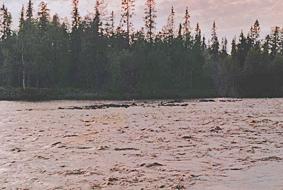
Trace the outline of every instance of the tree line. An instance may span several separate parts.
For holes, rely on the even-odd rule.
[[[157,14],[155,0],[145,0],[144,25],[141,29],[135,31],[132,20],[135,6],[134,0],[121,0],[121,7],[120,22],[115,24],[116,16],[112,10],[111,15],[105,15],[104,4],[103,0],[97,0],[92,14],[82,17],[79,12],[79,0],[72,0],[72,19],[71,23],[60,18],[57,14],[51,16],[47,3],[41,2],[36,13],[34,9],[33,2],[29,0],[27,7],[22,7],[18,30],[11,30],[12,15],[4,4],[0,10],[0,86],[6,86],[25,89],[30,88],[41,88],[58,89],[67,88],[87,90],[102,94],[104,93],[113,94],[118,96],[127,94],[136,97],[168,97],[211,96],[257,97],[268,96],[283,96],[283,29],[277,26],[273,28],[271,33],[263,39],[260,35],[260,25],[258,20],[252,25],[248,34],[240,33],[239,37],[232,40],[231,51],[229,51],[227,38],[219,39],[217,35],[217,26],[215,21],[212,26],[211,38],[205,39],[199,24],[192,28],[190,11],[187,7],[182,20],[179,24],[174,17],[176,13],[173,6],[169,12],[166,25],[158,32],[156,28],[156,22]]]

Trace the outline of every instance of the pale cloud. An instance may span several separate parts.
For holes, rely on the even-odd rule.
[[[259,19],[262,27],[263,35],[269,32],[272,26],[276,25],[281,26],[283,25],[283,11],[281,10],[283,6],[283,0],[157,0],[158,22],[158,28],[160,29],[166,22],[167,16],[172,5],[176,8],[176,20],[180,23],[187,5],[189,7],[192,21],[192,28],[194,28],[197,22],[199,22],[206,36],[209,37],[212,23],[215,19],[218,27],[218,32],[220,36],[226,36],[230,39],[235,35],[239,34],[241,30],[247,31],[255,20]],[[71,0],[45,0],[49,5],[52,14],[57,13],[62,17],[70,17],[71,11]],[[14,18],[14,26],[17,26],[17,22],[20,12],[21,6],[27,4],[27,0],[4,0],[4,2],[12,13]],[[136,14],[134,18],[134,23],[136,28],[140,28],[143,24],[144,0],[136,0]],[[80,11],[81,15],[86,15],[93,11],[95,3],[95,0],[80,0]],[[114,9],[117,20],[119,19],[120,4],[120,0],[105,0],[107,5],[106,12],[108,15]],[[40,1],[41,0],[34,0],[34,6],[36,10]]]

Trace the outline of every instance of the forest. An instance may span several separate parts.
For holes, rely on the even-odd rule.
[[[47,3],[41,2],[38,9],[34,8],[32,0],[29,0],[28,4],[22,7],[18,28],[12,30],[12,15],[4,4],[0,9],[0,89],[19,89],[19,91],[42,89],[50,89],[63,91],[69,89],[95,93],[102,96],[138,98],[179,98],[202,97],[279,97],[283,95],[283,29],[277,26],[272,28],[270,34],[264,37],[260,36],[261,28],[258,20],[251,24],[250,31],[246,34],[240,32],[232,41],[230,46],[226,38],[220,39],[217,34],[217,22],[212,23],[210,39],[206,39],[203,34],[200,25],[191,26],[191,17],[189,8],[184,9],[183,18],[179,23],[176,19],[176,13],[173,6],[168,12],[167,24],[158,32],[156,25],[157,12],[155,0],[145,0],[144,18],[144,26],[138,30],[134,28],[133,17],[135,13],[135,0],[121,0],[121,14],[115,15],[113,11],[105,20],[102,0],[97,0],[92,14],[82,17],[78,8],[80,0],[72,0],[72,18],[70,23],[56,15],[51,15]],[[115,23],[117,17],[120,22]]]

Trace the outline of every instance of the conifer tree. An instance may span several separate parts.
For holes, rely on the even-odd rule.
[[[182,32],[182,24],[180,22],[178,32],[178,39],[182,39],[182,35],[183,37]]]
[[[207,47],[206,43],[206,39],[203,35],[202,42],[202,51],[205,51]]]
[[[37,46],[37,34],[38,34],[36,30],[36,20],[34,20],[33,5],[32,0],[29,0],[28,3],[25,16],[26,16],[23,26],[23,28],[20,32],[20,46],[22,69],[22,85],[23,89],[24,89],[33,85],[34,83],[34,78],[39,78],[34,76],[38,75],[37,70],[38,65],[36,64],[35,59],[35,50],[38,50],[36,44]]]
[[[244,63],[246,59],[248,53],[249,47],[248,48],[248,43],[247,39],[244,34],[243,31],[242,31],[240,35],[239,42],[237,45],[237,57],[241,67]]]
[[[232,58],[236,58],[237,51],[236,38],[233,38],[231,45],[231,54]]]
[[[102,25],[101,16],[102,12],[101,14],[101,7],[103,3],[101,0],[96,0],[95,11],[95,16],[93,22],[93,29],[96,36],[98,36],[103,33]]]
[[[72,60],[71,65],[69,71],[69,80],[73,86],[77,86],[79,83],[79,77],[80,69],[79,71],[80,65],[81,45],[81,17],[80,17],[78,8],[79,4],[79,0],[73,0],[72,20],[72,24],[71,41],[71,50]]]
[[[190,35],[190,16],[188,7],[186,7],[185,15],[184,17],[183,28],[183,32],[184,36],[186,36]]]
[[[25,10],[23,5],[21,11],[20,15],[20,19],[19,24],[20,22],[19,27],[20,32],[22,29],[23,29],[25,20],[25,12],[24,14]]]
[[[4,40],[10,37],[12,33],[11,26],[12,22],[12,18],[11,13],[8,11],[7,6],[6,8],[4,4],[3,5],[1,9],[2,15],[2,21],[1,26],[2,24],[1,31],[2,29],[1,33],[2,33],[1,39]]]
[[[24,45],[25,45],[24,41],[25,35],[24,36],[25,30],[25,10],[23,5],[20,14],[19,29],[18,38],[19,36],[18,50],[20,53],[21,70],[20,77],[21,75],[21,79],[20,83],[23,90],[27,89],[26,88],[26,67],[25,60],[24,49],[25,51]]]
[[[26,18],[28,23],[30,23],[32,21],[33,17],[33,5],[32,0],[29,0],[26,14]]]
[[[168,26],[167,24],[168,28],[168,33],[171,38],[175,37],[174,36],[175,24],[175,11],[173,6],[172,6],[170,14],[168,20]]]
[[[277,25],[273,30],[273,32],[271,36],[270,44],[271,46],[270,48],[271,52],[270,52],[272,57],[276,57],[274,56],[279,52],[280,36],[280,29]]]
[[[110,31],[109,31],[111,36],[114,36],[115,30],[115,18],[114,11],[111,11],[110,22]]]
[[[58,27],[59,29],[60,25],[60,19],[58,15],[59,14],[54,14],[52,18],[52,22],[53,26]]]
[[[280,50],[279,50],[281,55],[283,55],[283,28],[281,28],[280,35]]]
[[[261,31],[260,25],[258,20],[257,19],[252,27],[251,27],[249,36],[251,40],[251,43],[252,47],[258,46],[256,47],[259,48],[259,43],[258,39],[260,36],[260,29]]]
[[[49,10],[46,3],[45,2],[41,2],[39,6],[40,7],[38,12],[39,22],[39,28],[42,32],[46,32],[47,31],[47,27],[49,23],[50,17]]]
[[[156,17],[155,0],[146,0],[145,17],[144,16],[145,23],[145,27],[147,39],[148,39],[151,44],[153,41],[154,33],[156,26],[156,20],[155,22]]]
[[[170,13],[168,17],[166,26],[163,29],[164,38],[167,40],[171,41],[174,37],[175,25],[175,11],[173,6],[172,5]]]
[[[133,0],[122,0],[123,12],[120,27],[115,32],[114,17],[114,12],[112,12],[106,28],[104,24],[103,0],[97,0],[95,10],[83,19],[79,14],[79,0],[73,0],[72,21],[70,27],[67,20],[61,23],[59,17],[55,14],[51,21],[46,2],[41,2],[36,20],[33,10],[32,0],[29,0],[26,9],[22,7],[19,23],[19,29],[12,31],[11,26],[11,15],[5,6],[1,7],[0,22],[0,85],[27,88],[79,88],[83,90],[95,90],[96,93],[129,95],[133,94],[164,97],[164,92],[174,95],[184,94],[188,96],[196,90],[208,95],[208,89],[214,91],[219,90],[216,95],[221,95],[224,90],[230,96],[230,89],[240,96],[247,92],[249,96],[261,94],[271,96],[278,93],[282,86],[283,28],[275,27],[270,35],[266,36],[265,40],[260,40],[260,26],[257,20],[252,26],[248,34],[241,33],[238,41],[234,38],[231,45],[231,56],[227,52],[227,39],[223,38],[219,45],[216,29],[216,24],[213,22],[212,37],[206,42],[198,23],[194,32],[190,28],[190,15],[188,7],[180,24],[175,29],[175,11],[173,7],[170,11],[166,26],[155,36],[156,22],[155,0],[147,0],[144,12],[145,28],[139,29],[135,33],[132,29]]]
[[[126,38],[129,45],[131,38],[130,40],[131,33],[133,29],[133,25],[132,20],[131,20],[134,14],[135,2],[134,0],[122,0],[122,10],[120,26],[122,29],[126,28],[125,30],[126,34]]]
[[[201,46],[201,30],[199,24],[200,23],[197,23],[195,31],[194,46],[198,48],[202,47]]]
[[[271,40],[270,35],[267,35],[262,46],[262,52],[265,57],[268,57],[270,53],[270,42]]]
[[[78,29],[80,25],[81,18],[80,17],[78,8],[79,2],[79,0],[73,0],[73,4],[72,17],[73,21],[72,19],[72,29],[73,31]]]
[[[192,46],[192,37],[191,33],[190,29],[191,31],[190,20],[190,16],[188,7],[187,6],[185,13],[185,15],[183,19],[183,33],[184,43],[186,48],[191,48]]]
[[[227,47],[228,43],[227,38],[222,38],[221,47],[221,55],[226,56],[228,55],[227,51]]]
[[[214,20],[212,30],[211,45],[211,51],[212,55],[217,56],[219,52],[219,43],[216,30],[216,24]]]

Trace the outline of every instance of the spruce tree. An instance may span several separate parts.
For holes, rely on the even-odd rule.
[[[237,57],[241,68],[243,66],[247,56],[249,48],[248,45],[248,41],[243,32],[243,30],[240,35],[239,42],[237,45]]]
[[[122,9],[121,18],[120,26],[126,33],[126,37],[128,44],[130,43],[131,39],[130,40],[131,33],[133,29],[133,27],[132,18],[134,14],[135,2],[134,0],[122,0],[121,5],[122,5]],[[123,29],[126,28],[125,30]]]
[[[71,50],[72,60],[71,65],[69,71],[70,71],[69,76],[69,81],[70,81],[72,86],[77,86],[79,83],[80,63],[81,47],[81,18],[79,14],[78,6],[79,4],[79,0],[73,0],[72,20],[72,24],[71,41]]]
[[[114,36],[115,30],[115,18],[114,11],[111,11],[110,22],[110,32],[109,30],[111,37]]]
[[[29,23],[32,21],[33,17],[33,5],[32,0],[29,0],[26,14],[26,18]]]
[[[277,25],[275,28],[274,26],[273,32],[271,36],[270,44],[271,46],[271,52],[270,52],[272,57],[276,57],[274,56],[279,52],[280,36],[280,29]]]
[[[55,14],[54,16],[53,14],[52,21],[53,26],[54,26],[58,28],[60,27],[60,19],[58,15],[59,14]]]
[[[222,38],[221,45],[221,55],[226,56],[228,55],[227,51],[227,47],[228,43],[227,38]]]
[[[73,0],[73,4],[72,17],[73,21],[72,19],[72,30],[74,31],[78,29],[79,28],[81,19],[79,13],[78,7],[79,3],[79,0]]]
[[[21,79],[20,83],[23,90],[25,90],[27,85],[26,80],[26,72],[25,55],[25,51],[24,53],[25,47],[25,10],[23,5],[21,11],[20,16],[19,27],[18,40],[19,38],[18,46],[18,50],[20,53],[21,70],[20,77],[21,75]]]
[[[205,36],[203,36],[202,41],[202,51],[205,51],[207,47],[206,43],[206,39]]]
[[[101,14],[102,14],[101,11],[101,7],[103,2],[100,0],[96,0],[95,11],[95,16],[94,18],[92,28],[93,26],[94,36],[95,34],[97,36],[102,35],[103,31],[102,27]]]
[[[180,22],[178,32],[178,39],[182,39],[182,35],[183,37],[182,32],[182,24]]]
[[[32,0],[29,0],[26,9],[22,7],[19,26],[19,30],[11,31],[11,15],[5,6],[1,7],[0,22],[0,85],[15,86],[25,88],[29,87],[46,88],[68,87],[72,88],[91,89],[98,93],[110,94],[114,92],[118,94],[133,93],[140,95],[153,95],[162,97],[165,92],[173,95],[190,94],[192,90],[204,91],[207,96],[207,89],[220,90],[229,93],[231,88],[236,95],[246,91],[252,95],[277,93],[282,86],[283,29],[276,26],[261,44],[260,26],[257,20],[250,29],[248,35],[240,34],[238,42],[234,37],[231,47],[231,57],[227,52],[227,41],[224,37],[219,45],[216,29],[217,24],[213,23],[212,36],[207,45],[198,23],[194,34],[190,27],[190,16],[188,7],[178,29],[176,28],[175,11],[172,7],[164,30],[155,35],[156,19],[155,2],[152,0],[147,0],[144,14],[145,28],[132,32],[133,0],[123,0],[122,27],[115,31],[114,18],[114,12],[112,12],[106,28],[103,24],[103,12],[101,4],[104,0],[97,0],[93,16],[81,18],[78,9],[79,0],[73,0],[72,23],[69,28],[67,20],[61,24],[59,16],[55,14],[51,22],[47,3],[41,2],[36,20],[33,10]]]
[[[270,54],[270,44],[271,40],[270,35],[267,35],[262,46],[262,52],[265,57],[268,57]]]
[[[168,19],[168,23],[167,24],[169,37],[172,38],[174,37],[175,23],[175,11],[173,6],[172,6],[170,14]]]
[[[280,51],[279,49],[281,55],[283,55],[283,28],[281,28],[280,35],[280,49],[279,47]]]
[[[47,27],[49,23],[50,17],[49,10],[46,3],[45,2],[41,2],[39,6],[38,16],[39,18],[39,28],[42,32],[46,32],[47,31]]]
[[[145,24],[146,36],[150,43],[154,42],[153,41],[154,33],[156,26],[156,20],[155,22],[156,17],[155,0],[146,0],[145,17],[144,16]]]
[[[2,33],[1,39],[4,40],[10,37],[12,34],[11,26],[12,22],[12,18],[11,13],[8,11],[7,6],[6,8],[4,4],[3,5],[1,9],[2,15],[2,21],[1,26],[2,24],[1,31],[2,29],[1,33]]]
[[[188,7],[186,7],[185,15],[184,17],[183,28],[183,32],[184,36],[188,37],[186,36],[190,35],[190,16]]]
[[[20,31],[23,30],[24,25],[25,21],[25,12],[24,14],[25,10],[23,5],[22,7],[20,15],[19,28]]]
[[[191,48],[192,46],[192,37],[190,29],[191,29],[190,22],[190,16],[188,7],[187,6],[185,13],[185,15],[183,19],[183,37],[185,42],[184,43],[186,48]]]
[[[236,58],[237,52],[236,38],[233,38],[231,45],[231,55],[233,59]]]
[[[259,43],[258,39],[260,36],[260,32],[261,30],[260,25],[258,20],[257,19],[252,27],[251,27],[249,36],[250,38],[252,47],[257,48],[259,48],[260,42]]]
[[[166,26],[163,28],[163,32],[164,38],[168,41],[172,41],[173,37],[174,39],[175,25],[175,11],[173,6],[172,5],[170,13],[168,17]]]
[[[195,31],[194,44],[195,47],[200,48],[201,46],[201,36],[202,38],[201,34],[201,30],[199,24],[200,23],[197,23]]]
[[[212,55],[217,56],[219,52],[219,43],[216,30],[216,24],[214,20],[212,30],[211,45],[211,51]]]

